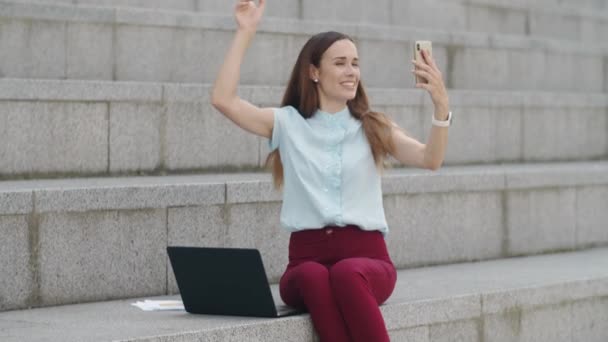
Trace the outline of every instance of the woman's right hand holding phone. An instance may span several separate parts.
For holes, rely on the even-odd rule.
[[[239,0],[235,7],[235,16],[238,26],[239,30],[243,30],[251,32],[256,32],[257,26],[261,19],[265,8],[266,0],[257,0],[260,2],[256,5],[255,0]]]

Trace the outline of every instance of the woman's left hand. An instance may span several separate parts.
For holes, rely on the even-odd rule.
[[[428,83],[417,83],[415,88],[423,88],[428,91],[436,108],[439,108],[447,110],[449,107],[447,91],[443,81],[442,74],[432,57],[428,55],[427,51],[421,49],[421,53],[425,63],[419,62],[415,60],[411,61],[417,69],[411,71],[416,75],[428,81]]]

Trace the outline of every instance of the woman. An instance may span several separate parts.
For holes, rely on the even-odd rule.
[[[361,341],[389,341],[388,333],[378,306],[388,299],[396,284],[396,271],[387,252],[384,238],[388,231],[383,209],[380,176],[384,158],[388,153],[405,165],[434,170],[442,165],[447,139],[447,127],[449,123],[448,98],[441,74],[432,58],[423,53],[426,63],[415,63],[414,73],[428,82],[415,85],[429,92],[436,108],[428,144],[423,144],[408,136],[384,114],[371,111],[360,78],[357,50],[351,38],[336,32],[326,32],[313,36],[304,46],[294,67],[281,108],[259,108],[237,96],[240,66],[264,11],[266,0],[238,0],[235,11],[238,29],[213,88],[212,103],[222,113],[246,131],[268,138],[271,152],[267,161],[272,168],[275,185],[283,188],[283,203],[281,211],[281,225],[291,233],[289,247],[289,265],[280,280],[280,295],[287,305],[305,308],[309,311],[315,328],[322,342]]]

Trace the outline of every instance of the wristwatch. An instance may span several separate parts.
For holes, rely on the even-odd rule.
[[[448,113],[448,118],[444,121],[442,121],[435,119],[434,114],[432,117],[432,125],[438,126],[441,127],[448,127],[451,125],[452,121],[452,113],[450,110]]]

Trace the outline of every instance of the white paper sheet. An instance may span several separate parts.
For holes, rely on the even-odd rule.
[[[143,301],[138,301],[130,305],[132,305],[139,308],[144,311],[185,311],[183,304],[181,300],[145,300]]]

